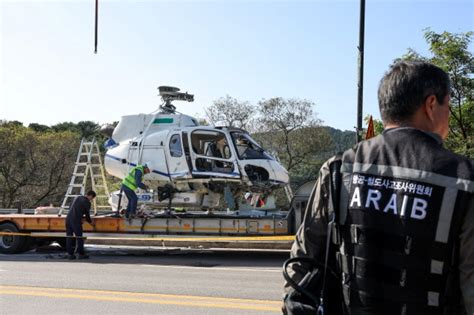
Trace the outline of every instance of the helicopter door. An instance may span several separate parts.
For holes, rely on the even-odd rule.
[[[183,149],[182,138],[181,134],[176,132],[177,133],[170,133],[168,140],[168,145],[167,156],[169,161],[168,166],[170,174],[169,174],[171,179],[181,179],[190,178],[191,174],[190,169],[186,160],[186,155]]]
[[[192,173],[193,167],[192,160],[191,156],[189,143],[188,134],[187,132],[183,132],[182,135],[182,140],[184,152],[187,164],[190,172]]]
[[[217,130],[201,129],[194,129],[189,136],[190,150],[193,169],[192,171],[193,177],[215,177],[236,178],[240,178],[240,173],[237,164],[236,159],[233,155],[229,145],[229,140],[225,133]]]

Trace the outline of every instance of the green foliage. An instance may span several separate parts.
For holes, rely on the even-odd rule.
[[[40,132],[45,132],[50,130],[52,129],[48,126],[36,123],[32,123],[28,125],[28,128],[32,129],[33,131]]]
[[[409,49],[407,53],[402,58],[395,60],[423,60],[431,62],[442,68],[449,74],[452,84],[450,128],[450,132],[445,145],[454,152],[470,157],[468,158],[474,158],[474,72],[474,57],[472,52],[469,48],[474,32],[458,33],[452,33],[448,32],[438,33],[426,28],[424,36],[432,55],[431,57],[422,56],[412,49]]]
[[[94,137],[98,138],[103,139],[103,137],[100,133],[100,127],[97,123],[90,121],[81,121],[76,124],[72,122],[63,122],[52,126],[51,129],[56,132],[60,132],[67,131],[79,134],[81,138],[86,138],[84,139],[90,140]]]
[[[75,133],[79,133],[79,129],[75,123],[71,122],[63,122],[55,125],[51,126],[51,129],[56,132],[70,131],[71,132]]]
[[[383,122],[380,120],[373,118],[374,130],[375,136],[380,135],[383,131],[384,129]],[[368,126],[370,118],[371,115],[367,115],[364,117],[364,121],[366,124]],[[366,127],[363,131],[362,139],[365,139],[366,137],[367,128]]]
[[[82,138],[84,138],[90,140],[94,137],[100,137],[100,135],[99,131],[100,127],[97,123],[90,121],[81,121],[77,123],[77,127]]]
[[[21,202],[23,207],[29,208],[52,202],[57,205],[64,195],[70,178],[79,141],[78,135],[67,131],[63,132],[38,132],[22,126],[0,125],[0,206],[4,208],[10,208],[17,202]]]
[[[259,102],[258,107],[259,112],[258,127],[260,131],[257,137],[262,144],[276,154],[288,171],[301,164],[305,163],[308,158],[317,154],[323,151],[328,151],[332,149],[332,144],[329,136],[320,126],[320,122],[315,118],[312,109],[315,104],[307,100],[293,99],[273,98],[268,100],[263,100]]]
[[[15,120],[16,121],[10,121],[0,120],[0,126],[7,127],[18,127],[23,126],[23,123]]]
[[[28,208],[51,203],[59,205],[63,198],[72,174],[74,163],[81,138],[91,139],[95,137],[99,144],[99,147],[103,150],[102,144],[105,140],[97,123],[90,121],[82,121],[78,123],[64,122],[49,127],[38,123],[31,123],[26,129],[20,121],[0,121],[0,207],[13,207],[16,202],[21,202],[22,206]]]
[[[326,160],[334,154],[325,154],[324,158],[315,156],[308,158],[306,162],[299,165],[294,168],[290,171],[291,187],[294,191],[303,184],[308,181],[316,179],[318,176],[319,171],[321,167]]]
[[[355,131],[349,131],[347,130],[343,131],[330,127],[326,126],[322,128],[324,128],[329,134],[331,138],[334,145],[331,154],[325,158],[325,160],[331,156],[339,152],[342,152],[350,148],[355,145],[356,141],[356,135]]]
[[[469,99],[456,108],[457,113],[450,116],[450,134],[445,142],[447,147],[459,154],[464,155],[474,160],[474,101]]]

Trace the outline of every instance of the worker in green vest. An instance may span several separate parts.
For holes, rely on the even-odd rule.
[[[121,188],[127,197],[128,201],[125,217],[129,218],[134,216],[136,212],[138,198],[135,192],[136,189],[139,188],[146,190],[149,188],[142,182],[144,175],[150,173],[149,167],[146,163],[142,165],[138,165],[131,169],[128,175],[123,179]]]

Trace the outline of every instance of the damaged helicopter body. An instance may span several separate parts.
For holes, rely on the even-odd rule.
[[[268,197],[274,189],[287,185],[289,180],[288,173],[275,159],[258,145],[245,130],[222,127],[200,126],[194,118],[174,111],[162,106],[163,111],[154,114],[123,116],[106,145],[105,166],[108,173],[121,179],[127,175],[132,167],[146,162],[151,172],[144,177],[145,183],[156,191],[141,201],[161,206],[214,208],[218,206],[222,195],[229,205],[231,196],[236,200],[247,191]]]

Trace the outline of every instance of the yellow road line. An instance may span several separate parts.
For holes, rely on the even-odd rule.
[[[160,304],[217,308],[236,309],[280,312],[280,301],[246,299],[224,298],[197,296],[164,294],[142,293],[117,291],[95,290],[73,289],[50,288],[38,287],[6,286],[2,285],[0,288],[0,294],[7,295],[33,296],[55,298],[65,298],[104,301],[110,301],[140,303]]]
[[[77,292],[86,293],[109,294],[123,295],[140,296],[156,297],[169,298],[182,298],[200,300],[210,299],[222,301],[228,301],[237,302],[242,301],[254,303],[281,303],[278,301],[266,300],[248,299],[234,298],[212,297],[201,296],[183,295],[166,294],[156,293],[149,293],[133,292],[123,291],[101,290],[80,289],[58,288],[26,286],[0,285],[0,289],[19,289],[38,290],[45,291],[43,290],[55,291],[68,292],[79,293]]]
[[[158,240],[169,241],[293,241],[296,237],[293,235],[282,235],[260,236],[227,236],[197,237],[178,238],[176,237],[160,237],[160,235],[155,236],[147,238],[130,237],[129,239],[134,240],[147,240],[154,241]],[[32,235],[30,233],[10,232],[0,232],[0,236],[23,236],[46,237],[62,237],[66,238],[69,236],[63,235],[36,234]],[[128,237],[106,237],[92,236],[83,237],[81,238],[100,239],[125,239]],[[71,238],[75,238],[74,236],[70,236]],[[90,231],[85,231],[86,234]]]

